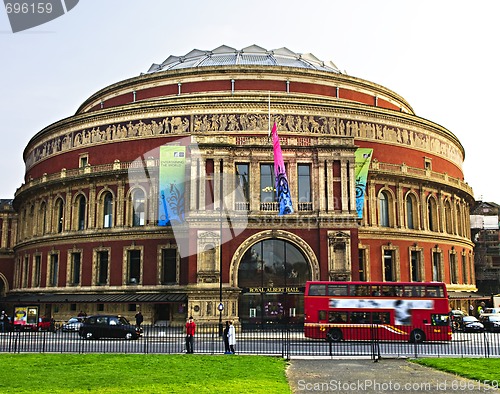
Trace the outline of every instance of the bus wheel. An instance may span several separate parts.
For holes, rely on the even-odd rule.
[[[343,338],[341,330],[337,329],[330,329],[327,334],[326,336],[326,340],[329,342],[340,342]]]
[[[410,335],[410,342],[413,343],[421,343],[425,341],[425,335],[423,331],[419,329],[416,329],[412,331]]]

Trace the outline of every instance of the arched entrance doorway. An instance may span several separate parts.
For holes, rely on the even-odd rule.
[[[238,312],[241,324],[274,324],[303,323],[303,294],[306,281],[310,280],[313,276],[311,272],[311,266],[303,251],[295,244],[285,239],[270,238],[256,242],[246,249],[241,258],[237,273],[237,282],[242,291],[239,300]]]

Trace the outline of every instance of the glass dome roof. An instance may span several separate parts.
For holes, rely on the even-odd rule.
[[[199,67],[220,66],[243,65],[277,66],[301,68],[325,71],[337,73],[341,73],[335,64],[330,61],[326,62],[320,60],[310,53],[306,54],[302,54],[296,53],[284,47],[279,49],[271,50],[267,50],[261,47],[254,45],[238,50],[234,48],[223,45],[210,51],[194,49],[183,56],[169,56],[166,60],[159,64],[152,64],[147,73],[153,73],[162,71],[183,69]]]

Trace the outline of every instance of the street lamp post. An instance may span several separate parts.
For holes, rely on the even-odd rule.
[[[224,306],[221,300],[217,308],[219,311],[219,336],[221,337],[223,334],[222,314],[222,313],[224,309]]]
[[[219,336],[222,337],[223,333],[222,314],[224,307],[222,300],[222,244],[222,204],[219,208],[219,221],[220,225],[219,229],[220,233],[219,252],[219,303],[217,308],[219,312]]]
[[[219,179],[219,229],[220,233],[219,250],[219,304],[217,308],[219,312],[219,336],[222,337],[223,333],[222,314],[224,307],[222,300],[222,294],[223,286],[222,282],[223,278],[222,271],[223,267],[222,258],[222,245],[223,241],[222,224],[223,197],[223,162],[224,161],[220,160]]]

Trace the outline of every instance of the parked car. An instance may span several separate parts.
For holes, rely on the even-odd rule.
[[[451,310],[449,316],[450,314],[450,323],[453,330],[453,331],[457,331],[462,329],[463,327],[463,318],[466,316],[465,313],[460,310]]]
[[[485,314],[499,314],[500,316],[500,308],[484,308],[482,313]]]
[[[61,329],[64,331],[78,332],[81,326],[84,319],[83,317],[73,317],[68,320],[68,322],[62,325]]]
[[[79,329],[79,334],[81,338],[88,339],[111,338],[137,339],[142,335],[136,326],[131,324],[127,319],[121,316],[113,315],[97,315],[93,316],[90,316],[84,319]]]
[[[484,330],[484,325],[474,316],[464,316],[463,319],[463,331],[466,332],[483,332]]]
[[[500,314],[484,314],[479,317],[480,322],[484,325],[485,330],[492,332],[500,332]]]

